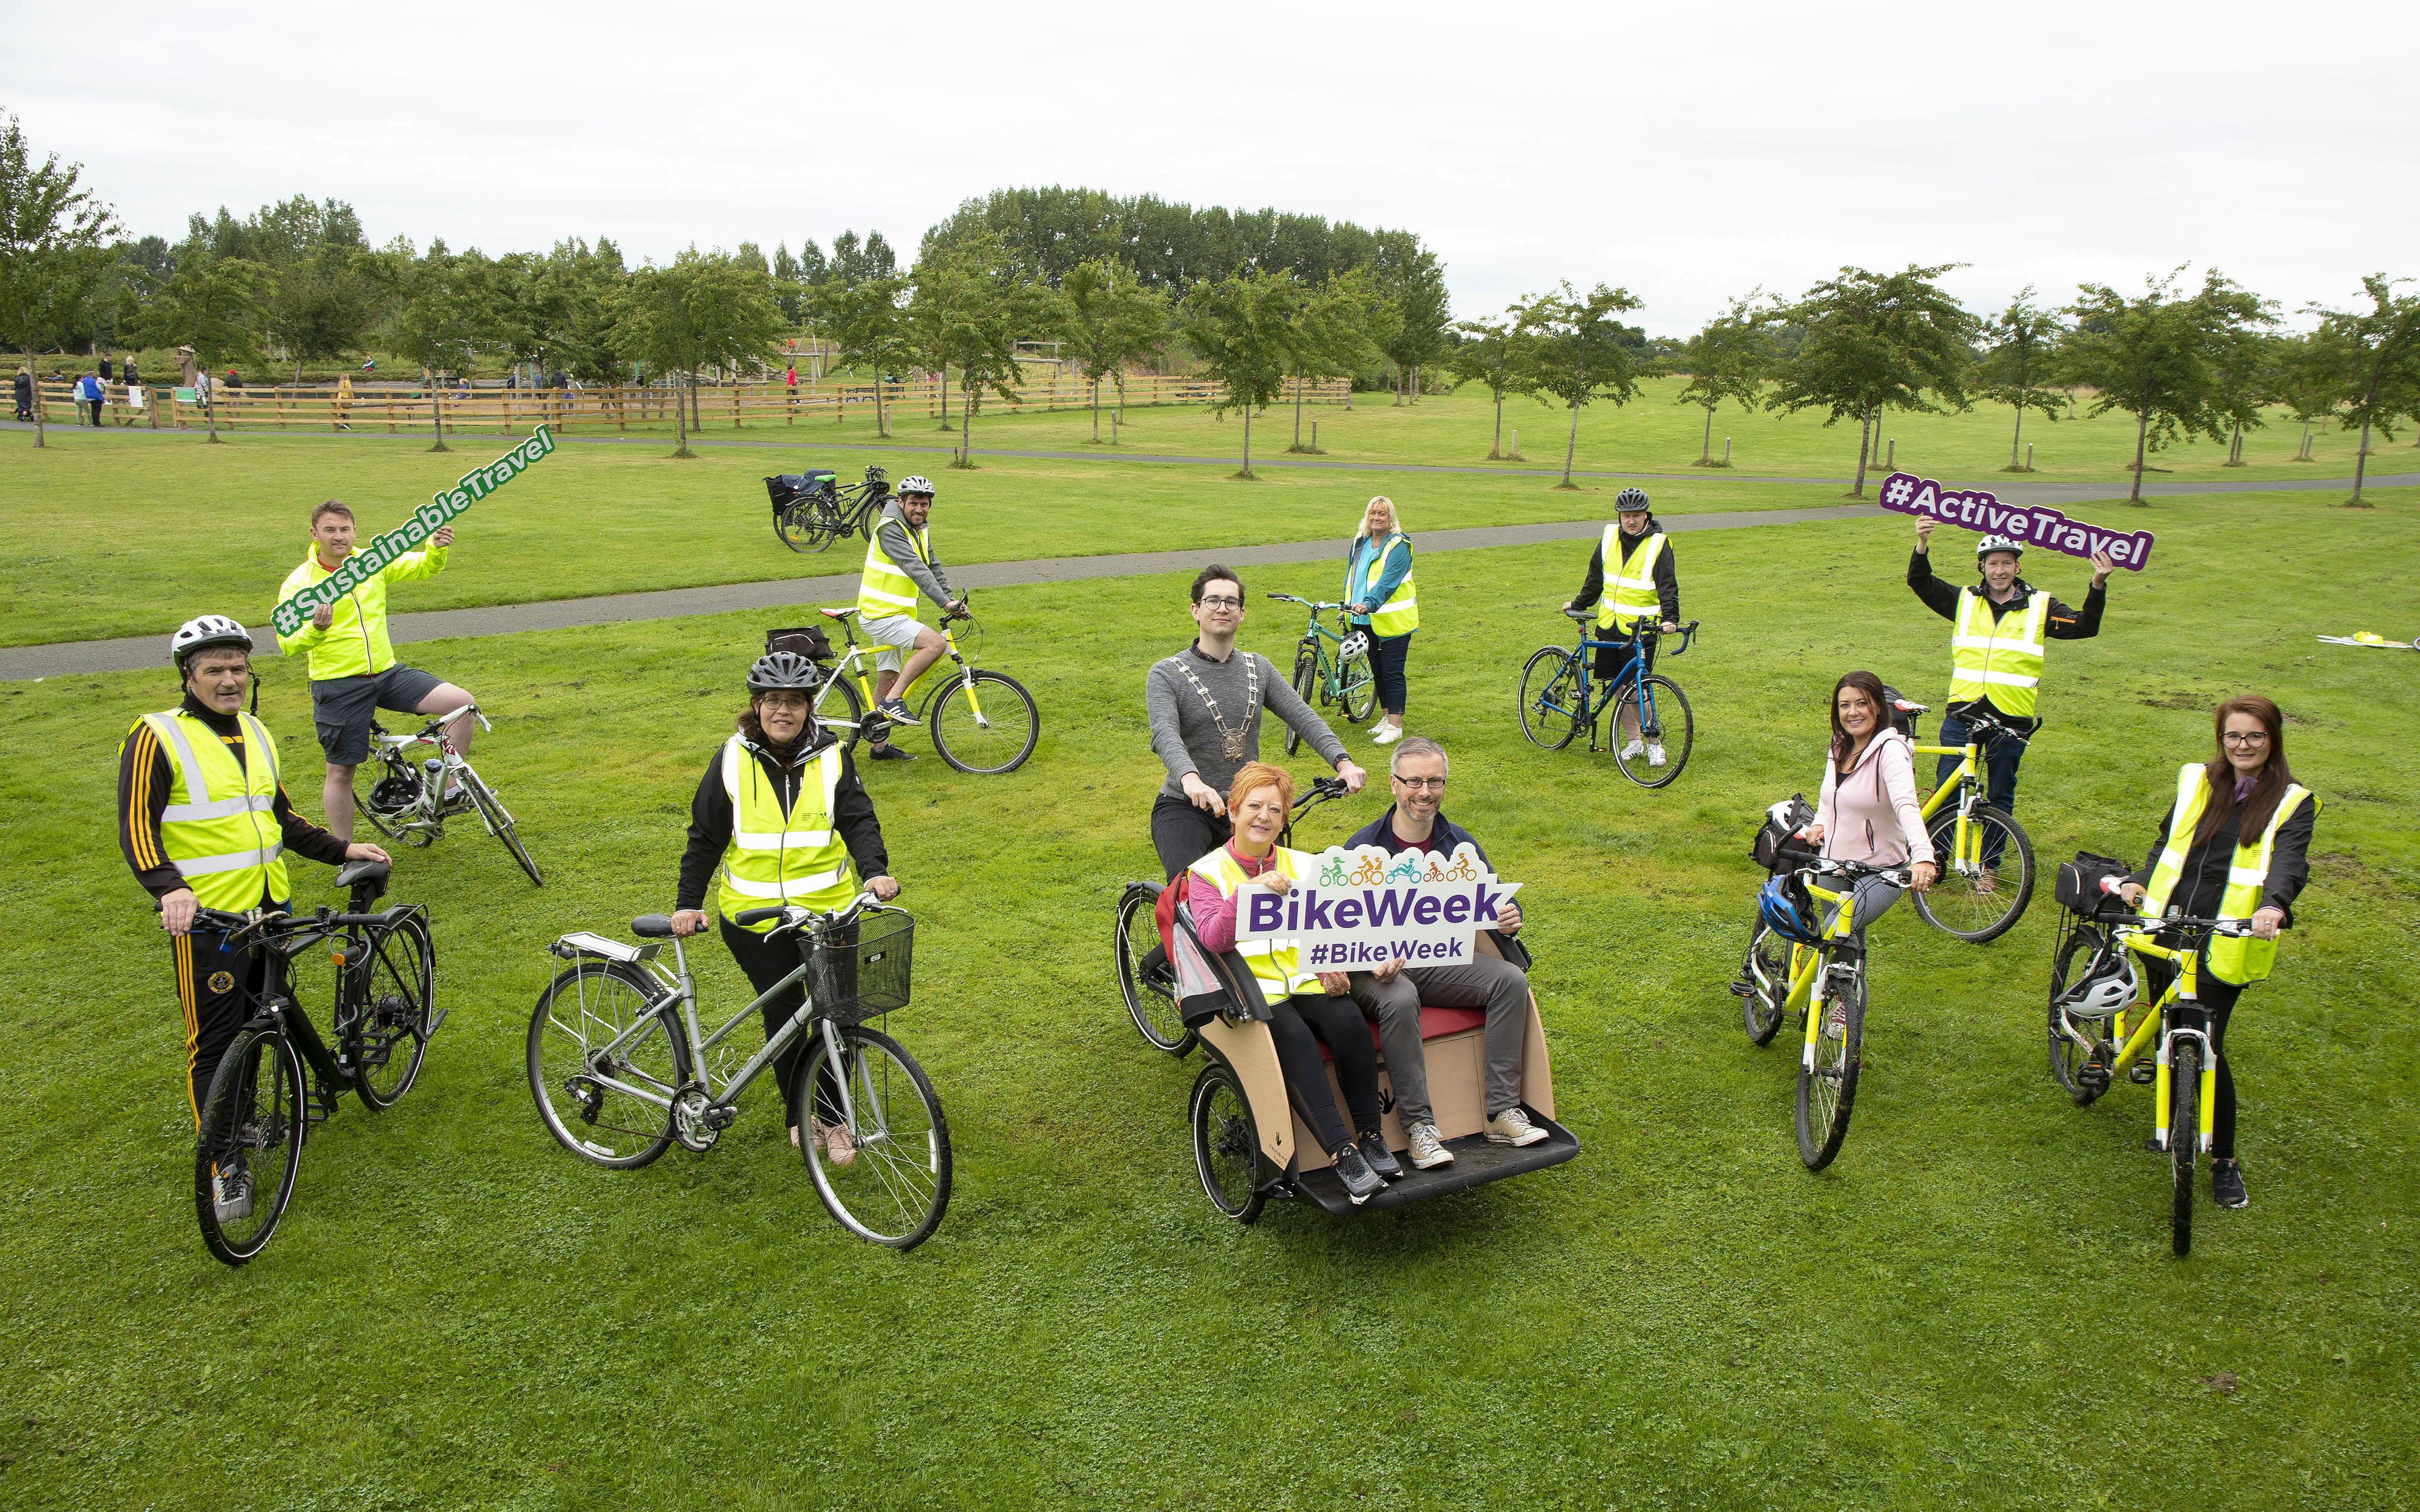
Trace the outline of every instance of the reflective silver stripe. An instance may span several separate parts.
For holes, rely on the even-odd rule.
[[[2265,882],[2267,856],[2263,853],[2263,865],[2256,867],[2231,866],[2229,872],[2229,885],[2258,887]]]
[[[888,592],[875,587],[869,583],[861,583],[861,593],[866,597],[899,606],[911,608],[918,602],[914,593],[904,595]],[[905,574],[891,574],[909,583],[912,588],[912,579],[907,579]]]
[[[273,809],[273,794],[266,795],[239,794],[230,798],[166,804],[162,815],[163,822],[203,820],[229,817],[248,812],[266,812]],[[210,790],[200,771],[198,761],[181,728],[179,711],[170,711],[155,717],[154,731],[163,734],[174,748],[188,796],[207,795]],[[249,736],[265,743],[266,738],[256,722],[245,716]],[[270,758],[274,775],[274,754]]]
[[[2037,656],[2045,654],[2045,648],[2041,644],[2001,637],[1961,634],[1953,636],[1953,647],[1958,648],[1990,650],[1995,648],[2030,653]]]
[[[188,858],[171,858],[172,863],[182,876],[193,877],[268,865],[282,854],[282,842],[272,842],[264,848],[227,854]]]
[[[814,894],[842,880],[846,873],[845,866],[783,882],[759,883],[736,877],[725,871],[724,884],[743,896],[779,900]]]
[[[272,791],[282,781],[274,741],[256,719],[248,712],[240,716],[247,729],[251,745],[264,753],[269,763],[272,781]]]

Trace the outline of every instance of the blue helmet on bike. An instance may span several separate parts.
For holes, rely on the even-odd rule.
[[[1793,943],[1812,946],[1821,944],[1821,938],[1807,921],[1795,895],[1794,879],[1778,876],[1769,879],[1760,891],[1759,911],[1761,922],[1776,935]]]

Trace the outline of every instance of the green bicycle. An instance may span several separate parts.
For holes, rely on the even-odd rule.
[[[1268,599],[1306,606],[1309,619],[1296,649],[1292,679],[1293,690],[1308,704],[1340,706],[1347,722],[1357,725],[1371,717],[1375,708],[1374,676],[1370,662],[1368,631],[1351,625],[1341,602],[1316,602],[1289,594],[1268,593]],[[1298,752],[1301,737],[1289,726],[1283,747],[1289,756]],[[1320,621],[1322,613],[1336,611],[1339,627],[1333,631]]]

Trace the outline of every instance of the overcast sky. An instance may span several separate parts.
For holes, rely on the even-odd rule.
[[[250,210],[298,192],[351,201],[374,242],[398,234],[500,252],[605,234],[635,259],[699,246],[830,241],[842,228],[880,229],[903,253],[963,198],[1005,185],[1063,183],[1204,204],[1275,208],[1418,231],[1444,260],[1458,316],[1481,316],[1559,279],[1629,287],[1651,333],[1683,334],[1752,288],[1792,294],[1844,263],[1965,262],[1951,287],[1975,306],[1995,309],[2027,283],[2062,301],[2086,278],[2130,288],[2181,262],[2216,266],[2285,307],[2352,300],[2362,272],[2420,273],[2413,11],[2409,5],[2050,7],[1532,4],[1330,6],[649,4],[124,8],[0,2],[0,108],[16,112],[36,148],[76,162],[133,232],[178,236],[190,210]]]

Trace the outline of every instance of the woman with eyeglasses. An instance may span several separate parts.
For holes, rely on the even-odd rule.
[[[1371,498],[1349,550],[1342,599],[1350,623],[1368,634],[1375,697],[1384,713],[1371,734],[1374,744],[1386,745],[1402,738],[1406,698],[1405,670],[1410,638],[1419,623],[1412,569],[1413,550],[1390,498],[1382,495]]]
[[[2264,696],[2242,694],[2220,705],[2214,717],[2216,752],[2207,763],[2187,763],[2179,771],[2175,797],[2144,866],[2121,884],[2124,899],[2150,918],[2173,913],[2247,922],[2254,938],[2212,936],[2202,948],[2197,996],[2210,1014],[2209,1042],[2217,1070],[2211,1152],[2213,1198],[2223,1208],[2248,1207],[2248,1196],[2235,1148],[2237,1100],[2223,1037],[2242,988],[2267,975],[2274,960],[2278,932],[2291,924],[2291,906],[2308,879],[2308,848],[2320,801],[2294,781],[2283,747],[2283,715],[2278,706]]]

